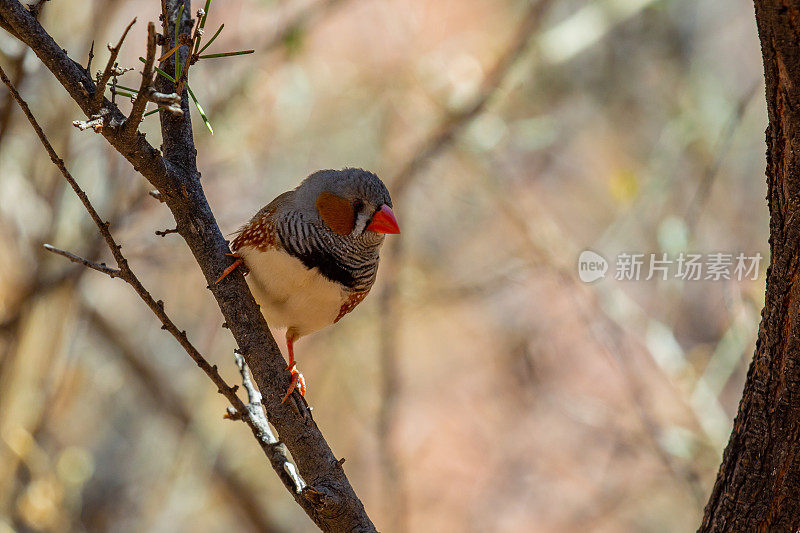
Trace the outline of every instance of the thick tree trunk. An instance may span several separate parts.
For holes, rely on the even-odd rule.
[[[749,370],[742,400],[700,531],[798,531],[800,527],[800,311],[800,281],[798,267],[800,236],[800,2],[786,0],[755,0],[755,11],[764,64],[769,125],[766,132],[768,201],[770,213],[770,234],[771,264],[767,274],[766,300],[753,361]]]

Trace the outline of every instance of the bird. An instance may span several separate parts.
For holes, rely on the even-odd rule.
[[[375,173],[358,168],[345,168],[341,170],[320,170],[306,177],[295,189],[282,193],[261,209],[240,230],[230,246],[234,262],[224,270],[216,283],[220,283],[235,269],[244,266],[249,274],[246,278],[251,291],[268,323],[273,326],[286,328],[288,363],[286,368],[293,378],[281,402],[284,403],[296,388],[305,397],[306,387],[304,376],[297,369],[294,353],[294,343],[300,338],[337,322],[350,312],[366,297],[376,280],[380,249],[387,234],[400,234],[388,189]]]

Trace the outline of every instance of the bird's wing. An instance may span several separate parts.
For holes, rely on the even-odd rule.
[[[350,295],[341,306],[340,311],[337,317],[335,318],[334,323],[338,322],[342,318],[351,311],[366,297],[369,292],[369,288],[367,290],[359,292],[351,293]]]
[[[231,244],[231,248],[234,252],[243,246],[253,246],[258,248],[265,249],[281,247],[280,240],[277,233],[277,226],[274,219],[276,213],[282,212],[282,208],[294,198],[295,190],[282,193],[264,207],[246,224],[239,229],[237,236]]]
[[[259,213],[272,211],[273,212],[279,211],[281,207],[291,202],[296,194],[296,190],[291,190],[283,193],[279,195],[263,208]]]

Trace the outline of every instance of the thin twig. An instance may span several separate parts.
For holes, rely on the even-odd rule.
[[[152,87],[153,83],[154,72],[153,68],[155,59],[156,47],[156,41],[155,26],[153,22],[148,22],[148,28],[146,59],[140,86],[130,114],[123,127],[122,135],[130,138],[135,134],[142,119],[148,100],[148,93],[154,90]]]
[[[177,228],[173,228],[171,229],[161,230],[157,230],[155,231],[155,235],[163,237],[165,237],[170,234],[178,233],[178,229]]]
[[[55,247],[49,244],[44,244],[43,246],[46,250],[61,256],[65,257],[74,263],[82,264],[87,267],[106,274],[112,278],[121,277],[121,273],[119,269],[113,268],[108,266],[104,263],[97,263],[86,259],[70,252]]]
[[[91,67],[92,62],[94,57],[94,46],[95,42],[96,41],[92,40],[90,47],[86,69],[85,69],[87,73],[90,73]]]
[[[65,164],[58,156],[26,103],[0,67],[0,78],[10,91],[28,119],[50,157],[78,197],[98,229],[116,261],[120,277],[130,285],[145,302],[162,322],[163,328],[171,333],[197,364],[214,382],[218,387],[219,392],[226,396],[236,408],[238,399],[233,390],[225,382],[219,374],[216,368],[209,364],[189,341],[186,333],[178,328],[164,311],[163,302],[154,299],[130,268],[126,259],[110,231],[108,222],[103,221],[86,194],[66,168]]]
[[[41,263],[44,253],[39,253],[33,269],[29,272],[27,277],[29,281],[21,286],[13,305],[5,309],[6,318],[0,324],[0,334],[7,334],[19,323],[23,321],[33,302],[42,297],[65,286],[73,286],[79,282],[83,275],[90,271],[79,264],[71,263],[60,271],[47,276],[43,275]],[[125,202],[126,209],[117,211],[111,220],[113,225],[120,223],[138,211],[138,207],[145,202],[145,196],[137,194],[132,202]],[[60,212],[64,209],[60,200],[61,195],[55,193],[62,189],[56,185],[64,185],[61,181],[57,180],[49,187],[50,191],[43,196],[54,211]],[[104,245],[101,234],[95,233],[88,241],[85,256],[91,257],[99,255]],[[117,165],[111,165],[108,172],[109,183],[118,183]],[[58,233],[57,225],[51,225],[43,239],[49,240]],[[0,381],[2,381],[2,367],[4,363],[0,363]],[[10,91],[9,95],[12,105],[16,105]],[[5,356],[0,350],[0,361]],[[3,406],[0,402],[0,413]],[[57,175],[59,169],[54,169]],[[124,200],[118,197],[118,201]]]
[[[194,61],[194,56],[193,52],[202,33],[199,27],[203,16],[198,16],[194,28],[193,34],[191,40],[187,43],[187,53],[179,76],[177,80],[177,84],[175,92],[178,94],[182,94],[182,90],[188,79],[188,71],[190,66]],[[177,49],[175,61],[178,61],[180,51]]]
[[[117,56],[126,37],[130,29],[135,23],[137,19],[135,17],[126,27],[116,47],[108,46],[111,54],[104,70],[98,79],[96,85],[93,100],[93,105],[95,110],[99,110],[102,106],[105,87],[112,75],[114,69]]]

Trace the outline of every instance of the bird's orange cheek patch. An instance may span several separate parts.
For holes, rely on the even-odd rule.
[[[340,235],[348,235],[352,232],[355,222],[355,214],[354,209],[349,201],[329,192],[323,192],[318,197],[316,203],[316,207],[322,219],[332,230]]]

